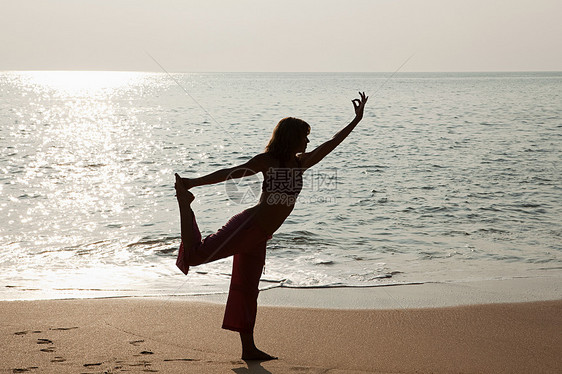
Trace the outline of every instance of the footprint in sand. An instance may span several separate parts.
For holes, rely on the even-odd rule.
[[[18,331],[20,332],[15,332],[14,335],[25,335],[29,333],[40,333],[43,331]]]
[[[133,341],[130,341],[129,343],[135,346],[139,346],[142,343],[144,343],[144,340],[137,340]],[[155,354],[151,351],[150,351],[144,350],[146,351],[141,351],[140,354],[141,355],[150,355]],[[139,356],[139,355],[135,355],[135,356]]]
[[[83,366],[85,367],[100,366],[102,365],[101,361],[100,363],[92,363],[84,364]]]
[[[38,369],[38,367],[29,367],[27,368],[16,368],[12,370],[13,373],[17,373],[28,372],[32,370]]]
[[[53,343],[50,339],[40,338],[38,339],[37,340],[37,344],[44,345],[53,344]],[[55,352],[55,348],[56,349],[54,346],[50,346],[50,347],[40,349],[40,351],[50,353]]]
[[[78,329],[78,327],[59,327],[55,328],[50,328],[50,330],[57,331],[66,331],[76,329]]]

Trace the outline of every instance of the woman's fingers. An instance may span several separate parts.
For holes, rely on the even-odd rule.
[[[368,97],[369,96],[366,96],[365,92],[359,92],[360,98],[361,96],[361,100],[364,104],[367,101]]]
[[[355,99],[353,100],[357,100],[357,101],[362,103],[366,102],[368,98],[365,94],[365,92],[359,92],[360,98],[361,99]]]
[[[366,102],[367,102],[368,96],[366,96],[365,92],[359,92],[360,98],[361,99],[353,99],[352,102],[354,106],[355,111],[362,111],[364,107]]]

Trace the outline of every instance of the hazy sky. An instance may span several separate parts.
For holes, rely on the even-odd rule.
[[[146,50],[170,71],[395,71],[411,54],[416,54],[401,71],[527,71],[562,70],[562,0],[382,0],[201,0],[197,1],[145,0],[0,0],[0,70],[117,70],[160,71],[159,67],[146,55]]]

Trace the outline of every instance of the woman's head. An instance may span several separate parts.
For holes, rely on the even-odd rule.
[[[278,159],[283,161],[287,161],[298,152],[304,152],[301,149],[304,140],[310,132],[310,126],[303,120],[291,117],[287,117],[279,121],[279,122],[274,129],[271,139],[265,149],[265,152],[269,153]]]

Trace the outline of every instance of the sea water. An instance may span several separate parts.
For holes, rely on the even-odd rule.
[[[360,89],[370,95],[363,121],[335,151],[305,173],[305,186],[290,217],[268,243],[266,266],[260,287],[365,287],[423,282],[449,282],[520,277],[559,277],[562,272],[562,73],[331,73],[192,73],[178,74],[122,72],[1,72],[0,81],[0,299],[135,296],[178,296],[228,292],[231,258],[196,267],[186,278],[174,265],[180,240],[178,207],[174,195],[174,172],[190,178],[240,164],[263,151],[278,120],[289,115],[301,118],[311,124],[309,151],[329,139],[354,118],[352,102]],[[195,188],[193,208],[203,235],[216,231],[233,215],[258,202],[261,174],[244,180]]]

